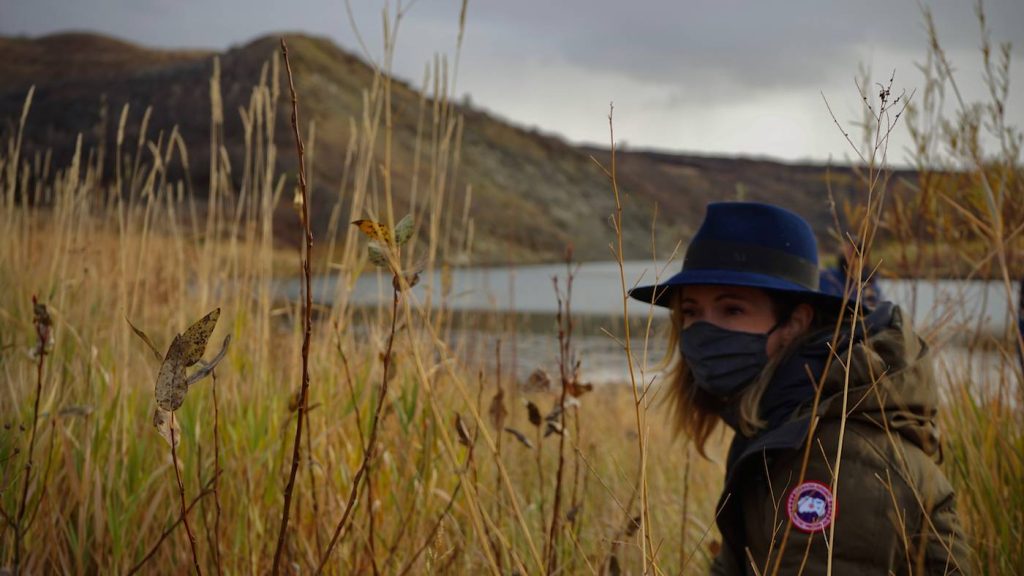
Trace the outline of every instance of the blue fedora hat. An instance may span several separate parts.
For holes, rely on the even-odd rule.
[[[820,291],[817,242],[813,231],[807,222],[794,213],[776,206],[751,202],[721,202],[709,204],[701,226],[687,248],[681,271],[662,283],[635,288],[628,293],[632,298],[664,307],[671,306],[672,294],[682,285],[722,285],[745,286],[805,295],[810,299],[827,305],[841,306],[841,298]]]

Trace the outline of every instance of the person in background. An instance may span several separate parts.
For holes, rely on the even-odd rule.
[[[880,303],[854,327],[839,296],[819,290],[817,242],[809,225],[798,215],[775,206],[756,203],[713,203],[688,247],[681,271],[663,283],[631,289],[630,297],[670,309],[672,320],[665,374],[677,432],[685,433],[701,454],[720,421],[734,431],[725,464],[725,483],[715,511],[723,544],[710,569],[714,575],[776,574],[873,574],[970,574],[970,551],[961,528],[953,489],[938,464],[941,455],[936,419],[939,400],[928,348],[892,303]],[[832,350],[840,351],[841,361],[834,361]]]
[[[850,289],[849,300],[854,300],[857,294],[856,285],[852,283],[848,284],[848,277],[855,268],[855,261],[857,254],[855,246],[864,251],[863,242],[855,235],[850,242],[844,242],[837,256],[837,262],[835,266],[823,270],[820,275],[820,291],[842,298],[846,289]],[[873,274],[873,266],[867,253],[863,253],[863,261],[861,302],[865,310],[873,309],[885,299],[877,282],[877,274]]]

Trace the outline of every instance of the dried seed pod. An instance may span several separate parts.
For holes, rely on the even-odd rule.
[[[468,447],[473,443],[460,414],[456,413],[455,420],[455,427],[458,435],[458,439],[460,443]]]
[[[532,442],[521,432],[515,429],[507,426],[504,430],[513,436],[521,443],[528,448],[533,448]]]
[[[562,435],[563,433],[563,427],[560,421],[554,420],[550,421],[547,421],[543,437],[547,437],[553,434]]]

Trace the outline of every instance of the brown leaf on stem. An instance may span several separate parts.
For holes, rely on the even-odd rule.
[[[359,219],[352,222],[352,224],[358,227],[360,231],[366,235],[372,240],[386,245],[391,243],[393,237],[389,228],[385,225],[370,219]]]
[[[594,387],[592,383],[579,383],[574,381],[567,384],[567,391],[573,398],[578,398],[584,394],[592,391]]]
[[[226,338],[221,351],[213,363],[208,364],[191,378],[186,379],[186,368],[200,362],[205,351],[209,337],[215,327],[220,311],[219,307],[192,325],[182,334],[176,335],[163,359],[156,381],[155,393],[157,405],[162,409],[171,412],[177,410],[183,402],[189,386],[208,374],[223,357],[231,338]]]
[[[48,312],[46,305],[37,301],[33,295],[33,307],[34,323],[38,326],[43,326],[48,327],[52,326],[52,320]]]
[[[300,391],[295,391],[290,395],[288,403],[288,411],[293,412],[297,411],[300,405],[301,393]]]
[[[538,407],[531,401],[527,402],[528,415],[530,423],[536,427],[540,426],[542,422],[542,418],[541,413]]]
[[[188,388],[185,376],[184,347],[180,335],[176,335],[169,348],[157,375],[155,390],[156,403],[160,409],[170,412],[177,410],[183,402]]]
[[[642,519],[642,515],[636,515],[630,519],[625,530],[625,536],[630,537],[634,536],[641,526]]]
[[[566,519],[570,524],[575,522],[582,507],[582,503],[577,504],[570,508],[566,515]]]
[[[508,413],[504,403],[504,393],[503,389],[499,387],[498,390],[493,397],[488,411],[491,419],[492,424],[495,428],[500,430],[503,426]]]

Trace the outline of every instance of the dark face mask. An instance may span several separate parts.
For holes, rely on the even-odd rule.
[[[680,350],[694,378],[697,387],[720,399],[727,399],[751,383],[761,372],[768,362],[766,348],[768,336],[780,326],[781,321],[765,334],[749,333],[729,330],[701,320],[684,329],[680,336]]]

